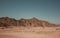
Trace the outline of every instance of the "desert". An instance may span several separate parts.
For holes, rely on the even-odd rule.
[[[22,19],[18,20],[11,18],[7,17],[3,17],[1,18],[0,19],[0,38],[60,38],[60,25],[51,24],[45,21],[39,20],[36,18],[35,17],[31,19]]]

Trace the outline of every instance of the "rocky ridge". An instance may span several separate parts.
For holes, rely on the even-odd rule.
[[[5,17],[1,17],[0,20],[0,27],[4,27],[15,26],[21,26],[28,27],[26,26],[33,27],[54,27],[58,25],[52,24],[46,21],[38,20],[38,19],[34,17],[30,19],[26,19],[22,18],[19,20],[17,20],[13,18]]]

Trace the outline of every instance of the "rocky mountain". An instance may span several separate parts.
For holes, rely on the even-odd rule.
[[[0,17],[0,28],[2,26],[3,27],[12,26],[16,26],[17,24],[17,20],[16,20],[13,18],[6,17],[2,17],[1,19]]]
[[[49,22],[41,20],[38,20],[38,19],[34,17],[30,19],[26,19],[22,18],[19,20],[17,20],[13,18],[5,17],[1,17],[0,20],[0,27],[4,27],[15,26],[23,26],[26,27],[24,26],[28,27],[27,26],[31,27],[29,26],[34,27],[52,27],[53,25],[53,27],[57,26],[57,25],[49,23]]]

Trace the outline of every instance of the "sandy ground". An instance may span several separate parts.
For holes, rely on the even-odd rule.
[[[5,29],[0,29],[0,38],[60,38],[60,31],[59,27],[56,31],[56,28],[42,28],[36,27],[38,28],[13,28],[9,29],[11,28]],[[40,29],[41,29],[41,30],[40,31]]]

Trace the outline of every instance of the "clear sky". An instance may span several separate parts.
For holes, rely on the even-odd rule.
[[[21,18],[30,18],[35,17],[42,20],[45,20],[52,23],[60,24],[60,0],[0,0],[0,17],[7,17],[5,16],[18,19]]]

